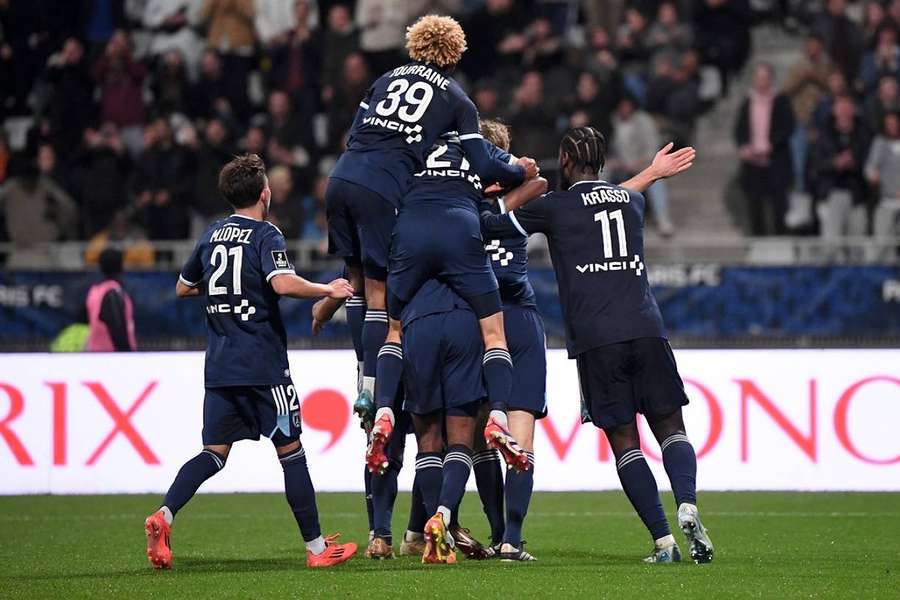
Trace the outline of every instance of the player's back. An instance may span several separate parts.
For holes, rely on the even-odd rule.
[[[286,254],[284,237],[272,223],[234,214],[211,225],[199,240],[181,275],[183,282],[193,286],[202,283],[205,293],[208,340],[206,355],[206,387],[290,384],[286,347],[286,335],[278,303],[279,297],[268,283],[275,275],[294,272]]]
[[[561,304],[566,323],[569,353],[573,356],[595,347],[642,337],[665,337],[661,314],[651,292],[643,259],[643,234],[645,199],[643,195],[603,181],[581,181],[565,191],[552,192],[514,213],[528,232],[542,228],[547,234],[551,257],[557,276]]]
[[[470,164],[460,143],[458,134],[451,132],[440,137],[431,148],[425,161],[424,168],[414,174],[413,183],[404,199],[403,210],[424,207],[433,207],[437,205],[467,209],[475,213],[482,196],[483,186],[479,175],[470,169]]]
[[[369,188],[397,206],[407,191],[414,173],[422,169],[425,154],[442,133],[463,127],[463,134],[478,135],[477,113],[469,99],[451,76],[435,66],[419,62],[412,62],[387,72],[373,83],[360,105],[361,109],[350,130],[347,148],[335,167],[332,176]]]

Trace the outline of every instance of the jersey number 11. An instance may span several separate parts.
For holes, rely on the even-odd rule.
[[[604,252],[604,257],[608,259],[613,258],[613,249],[611,235],[611,221],[616,221],[619,250],[619,257],[624,258],[628,257],[627,242],[623,214],[621,209],[609,212],[605,210],[595,213],[594,220],[600,222],[602,227],[602,232]]]

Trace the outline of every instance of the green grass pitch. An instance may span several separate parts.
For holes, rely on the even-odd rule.
[[[600,493],[536,493],[525,528],[529,549],[540,561],[532,564],[462,561],[454,566],[425,566],[414,557],[378,562],[358,557],[332,570],[306,570],[297,529],[283,496],[271,494],[199,495],[181,512],[173,530],[174,571],[155,572],[145,558],[142,520],[159,499],[154,496],[0,497],[0,597],[9,598],[281,598],[529,598],[643,598],[900,598],[900,494],[701,493],[701,512],[718,550],[713,564],[645,565],[639,561],[649,549],[648,536],[621,492]],[[360,494],[319,494],[319,508],[325,532],[342,531],[345,538],[363,543],[367,533]],[[462,522],[482,537],[487,529],[476,494],[469,493],[463,505]],[[394,531],[404,531],[409,495],[401,494],[395,512]],[[671,518],[672,498],[663,498]],[[675,532],[684,552],[683,536]]]

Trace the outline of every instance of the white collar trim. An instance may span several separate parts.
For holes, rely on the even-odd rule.
[[[568,189],[570,190],[576,186],[576,185],[585,184],[607,184],[609,183],[603,180],[582,180],[571,185]]]

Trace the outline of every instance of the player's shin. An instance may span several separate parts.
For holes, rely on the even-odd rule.
[[[363,351],[363,377],[362,390],[358,399],[354,404],[354,410],[361,418],[363,426],[370,426],[373,420],[375,407],[374,403],[378,353],[384,344],[388,330],[388,321],[386,309],[368,307],[366,312],[361,339]]]
[[[673,538],[663,510],[656,482],[650,469],[640,449],[635,447],[623,451],[617,458],[617,472],[626,495],[654,540],[658,547],[669,540],[674,544]]]
[[[368,523],[369,536],[372,537],[374,530],[374,510],[373,506],[371,482],[372,474],[367,465],[364,468],[364,479],[365,499]]]
[[[489,449],[474,454],[472,459],[478,493],[481,500],[483,509],[491,527],[491,545],[495,545],[500,542],[504,532],[503,503],[503,475],[501,465],[501,458],[498,451],[494,449]]]
[[[378,354],[376,372],[375,400],[377,409],[393,407],[398,394],[403,373],[403,356],[402,347],[399,341],[387,341],[382,347]]]
[[[227,455],[208,449],[204,450],[184,464],[179,471],[175,479],[167,492],[161,509],[170,525],[175,514],[191,499],[202,484],[208,479],[217,473],[224,467]]]
[[[416,463],[415,484],[420,492],[425,511],[429,516],[435,514],[439,503],[442,484],[443,453],[437,452],[419,452],[416,457]]]
[[[347,322],[350,329],[353,347],[355,352],[358,364],[357,367],[358,378],[357,385],[357,393],[362,392],[363,374],[364,367],[363,358],[362,334],[366,310],[366,306],[365,297],[361,295],[353,295],[346,303]]]
[[[421,491],[421,483],[417,470],[412,489],[410,510],[408,523],[400,549],[400,556],[421,556],[424,550],[424,530],[429,514],[426,510]]]
[[[472,468],[472,449],[462,444],[452,444],[448,448],[444,458],[441,490],[437,512],[441,513],[444,518],[444,523],[449,526],[452,517],[451,508],[459,506],[465,491],[465,485],[469,478]]]
[[[663,463],[671,484],[677,507],[684,503],[696,505],[696,479],[697,463],[695,451],[687,436],[682,432],[676,432],[662,441],[661,446]]]
[[[372,474],[372,491],[374,514],[374,536],[383,540],[387,546],[385,554],[379,558],[393,557],[392,547],[391,523],[393,510],[398,490],[397,479],[401,466],[396,460],[391,460],[387,469],[382,474]]]
[[[534,477],[534,456],[533,452],[527,452],[530,468],[524,471],[508,470],[506,476],[505,490],[506,498],[506,522],[503,537],[504,544],[509,544],[519,549],[522,541],[522,529],[532,494]]]
[[[294,515],[307,549],[314,555],[322,553],[325,549],[325,541],[321,534],[314,488],[310,477],[304,448],[301,447],[279,455],[279,460],[283,468],[286,498]]]

